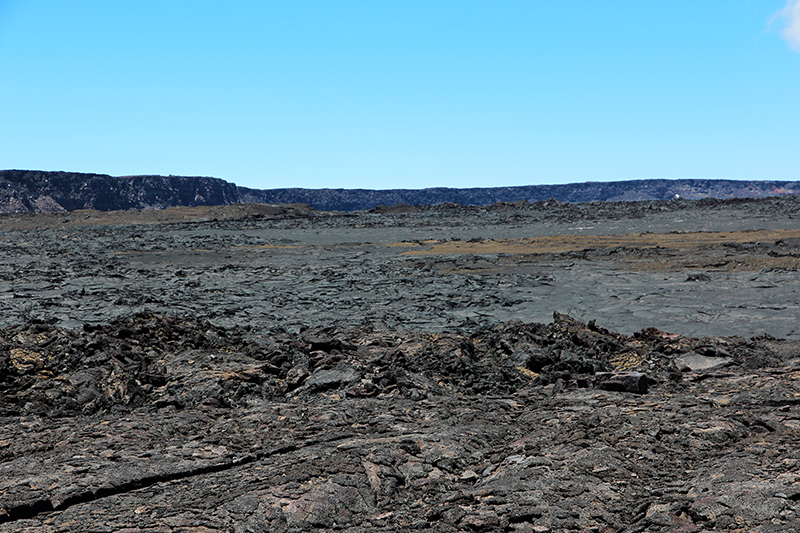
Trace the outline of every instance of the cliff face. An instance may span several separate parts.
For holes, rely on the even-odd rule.
[[[361,189],[310,189],[288,188],[262,190],[240,187],[220,179],[207,177],[147,176],[115,177],[99,174],[18,170],[0,171],[0,213],[72,211],[78,209],[94,209],[102,211],[140,209],[157,209],[174,206],[203,206],[248,203],[286,204],[303,203],[320,210],[333,211],[348,211],[372,209],[379,205],[418,204],[433,205],[449,202],[465,205],[489,205],[501,202],[529,201],[534,202],[554,198],[563,202],[578,203],[604,201],[669,200],[677,196],[688,199],[713,198],[750,198],[800,193],[800,182],[711,180],[693,179],[669,180],[664,179],[610,182],[590,182],[573,184],[459,189],[447,188],[377,190]]]
[[[0,171],[0,212],[47,212],[70,211],[78,209],[93,209],[104,211],[153,208],[158,209],[173,206],[225,205],[240,202],[237,186],[220,179],[203,177],[150,176],[114,177],[110,175],[16,170]]]
[[[553,198],[562,202],[579,203],[598,201],[622,201],[669,200],[678,197],[688,199],[717,198],[751,198],[792,194],[800,194],[800,182],[712,180],[698,179],[682,179],[676,180],[654,179],[629,181],[576,183],[572,184],[458,189],[454,188],[433,188],[418,190],[401,189],[389,190],[345,189],[286,189],[257,190],[241,188],[242,196],[250,202],[277,203],[306,203],[317,209],[347,211],[373,208],[380,204],[390,206],[400,204],[419,205],[434,205],[446,202],[452,202],[464,205],[490,205],[500,202],[528,201],[532,203]]]

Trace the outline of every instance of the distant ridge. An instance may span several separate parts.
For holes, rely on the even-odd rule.
[[[100,174],[22,170],[2,170],[0,174],[0,213],[72,211],[78,209],[94,209],[102,211],[140,209],[159,209],[168,207],[226,205],[241,203],[303,203],[324,211],[345,211],[366,210],[382,206],[454,203],[481,206],[504,202],[526,201],[531,203],[551,199],[572,203],[623,201],[718,198],[756,198],[800,193],[800,181],[748,181],[705,179],[659,179],[509,187],[401,189],[385,190],[355,189],[315,189],[287,188],[260,190],[241,187],[218,178],[167,176],[136,176],[116,177]]]
[[[264,203],[306,203],[317,209],[346,211],[371,209],[379,205],[391,206],[401,204],[416,205],[420,204],[433,205],[450,202],[465,205],[485,206],[501,202],[527,201],[531,203],[551,199],[571,203],[618,201],[669,200],[678,197],[688,199],[719,198],[754,198],[795,194],[800,194],[800,182],[776,181],[746,181],[699,179],[651,179],[613,182],[592,182],[557,185],[543,185],[479,188],[431,188],[418,190],[404,189],[382,190],[356,189],[305,189],[293,188],[262,190],[239,188],[247,202]]]

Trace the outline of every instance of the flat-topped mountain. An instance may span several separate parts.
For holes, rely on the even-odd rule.
[[[0,213],[72,211],[78,209],[94,209],[102,211],[138,209],[160,209],[168,207],[225,205],[241,203],[290,204],[303,203],[324,211],[350,211],[372,209],[379,206],[455,203],[462,205],[490,205],[500,202],[541,201],[553,198],[562,202],[581,203],[600,201],[622,201],[717,198],[752,198],[800,193],[800,181],[747,181],[700,179],[662,179],[505,187],[402,189],[381,190],[363,189],[318,189],[282,188],[261,190],[241,187],[221,179],[209,177],[153,176],[135,176],[117,177],[100,174],[22,170],[0,170]]]
[[[70,211],[80,209],[92,209],[103,211],[138,209],[158,209],[176,206],[222,205],[240,203],[238,187],[221,179],[203,177],[147,176],[115,177],[99,174],[13,170],[0,171],[0,213],[32,212],[36,213]]]

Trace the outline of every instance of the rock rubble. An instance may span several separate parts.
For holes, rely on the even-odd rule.
[[[771,532],[796,530],[800,501],[797,442],[800,425],[800,342],[770,338],[690,338],[651,329],[627,336],[556,313],[551,324],[515,322],[442,334],[393,329],[379,323],[354,329],[318,328],[295,333],[272,333],[219,328],[202,319],[142,313],[104,325],[72,330],[36,322],[10,327],[0,332],[0,531],[300,531],[326,529],[349,531],[679,531],[734,530]]]

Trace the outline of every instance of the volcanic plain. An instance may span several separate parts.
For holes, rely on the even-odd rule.
[[[265,531],[488,531],[535,532],[797,531],[800,524],[800,298],[800,196],[759,199],[566,204],[554,201],[471,207],[453,205],[380,207],[368,212],[320,212],[303,205],[244,205],[140,211],[2,215],[0,227],[0,531]]]

